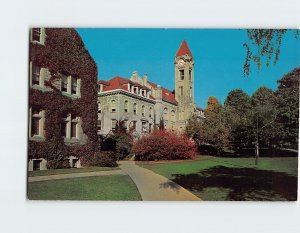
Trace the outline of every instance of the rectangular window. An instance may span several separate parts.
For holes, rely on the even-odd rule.
[[[33,169],[34,171],[42,169],[41,168],[41,160],[33,160]]]
[[[101,129],[101,120],[98,120],[97,125],[97,130],[100,131]]]
[[[71,125],[71,138],[77,138],[77,122],[72,122]]]
[[[152,124],[150,122],[149,124],[149,133],[151,133],[152,128]]]
[[[184,70],[179,70],[180,76],[180,80],[184,80]]]
[[[31,126],[31,137],[36,136],[41,136],[41,125],[42,113],[40,109],[36,107],[32,107],[32,111]]]
[[[41,68],[37,66],[33,65],[32,66],[32,85],[40,85],[40,74]]]
[[[61,76],[61,91],[63,92],[67,92],[67,88],[68,84],[67,76],[63,74]]]
[[[76,77],[72,77],[71,80],[72,80],[71,83],[71,94],[77,94],[77,78]]]
[[[179,87],[179,92],[180,96],[183,96],[183,87],[181,87],[183,86]]]
[[[32,41],[42,42],[41,41],[41,28],[32,28]]]
[[[113,119],[112,122],[112,129],[113,131],[116,130],[117,120]]]
[[[191,82],[192,78],[192,72],[193,71],[189,70],[189,79]]]

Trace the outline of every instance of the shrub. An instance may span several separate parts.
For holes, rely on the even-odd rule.
[[[82,157],[81,160],[81,164],[85,167],[97,166],[110,167],[116,167],[118,166],[116,162],[115,153],[111,152],[94,152],[88,156]]]
[[[164,130],[155,131],[148,135],[143,137],[135,142],[133,149],[135,156],[136,160],[168,160],[189,159],[193,159],[196,157],[196,153],[197,149],[195,143],[184,135],[176,134],[176,133]]]

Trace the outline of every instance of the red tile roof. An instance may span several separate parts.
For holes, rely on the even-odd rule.
[[[147,90],[151,90],[148,87],[141,85],[128,79],[117,76],[108,81],[99,80],[98,83],[105,84],[104,88],[103,86],[103,91],[108,91],[118,89],[128,90],[128,86],[126,84],[130,83],[131,84]],[[175,99],[175,94],[171,91],[167,89],[162,87],[162,99],[165,101],[175,104],[177,104],[177,102]],[[156,88],[158,85],[152,82],[148,81],[149,84],[154,88]],[[153,96],[150,95],[150,99],[154,99]]]
[[[177,52],[176,55],[177,56],[188,55],[192,57],[192,54],[185,40],[183,40],[180,47]]]
[[[171,91],[167,89],[162,87],[162,99],[168,102],[170,102],[174,104],[177,104],[177,101],[175,99],[175,94]],[[148,81],[149,84],[154,88],[156,88],[158,85],[152,82]]]

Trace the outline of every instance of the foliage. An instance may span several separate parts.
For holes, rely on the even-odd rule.
[[[224,104],[224,109],[223,109],[226,122],[230,129],[230,146],[235,148],[244,147],[250,146],[253,139],[250,137],[253,136],[249,134],[249,128],[252,126],[249,120],[249,116],[251,109],[251,98],[245,93],[242,90],[236,89],[229,92]]]
[[[108,152],[94,152],[87,156],[81,158],[81,164],[85,167],[97,166],[110,167],[116,167],[118,166],[116,162],[115,153],[106,151]]]
[[[201,144],[203,132],[202,133],[203,127],[203,122],[198,119],[197,118],[194,114],[192,117],[188,119],[184,134],[188,137],[193,139],[199,147],[200,143]]]
[[[65,146],[64,141],[61,135],[61,120],[65,113],[70,113],[82,118],[82,128],[83,132],[87,137],[87,146],[80,146],[77,150],[85,151],[87,147],[93,150],[96,148],[97,140],[97,89],[96,85],[97,79],[97,68],[94,61],[86,49],[79,35],[74,29],[46,28],[45,31],[47,35],[45,45],[30,43],[30,59],[34,65],[41,67],[46,67],[49,69],[51,76],[50,80],[45,82],[45,86],[50,87],[53,91],[41,91],[30,88],[29,92],[29,106],[38,106],[45,111],[45,142],[39,142],[29,141],[29,159],[36,158],[44,158],[48,160],[51,167],[58,168],[69,152],[69,148]],[[53,83],[59,79],[61,73],[81,78],[81,98],[73,99],[63,95],[56,87]],[[84,154],[80,153],[75,156],[79,157]]]
[[[223,148],[227,146],[228,146],[229,142],[230,131],[226,123],[225,119],[225,113],[223,107],[215,97],[209,97],[205,111],[205,118],[203,122],[203,130],[202,128],[203,136],[203,143],[206,143],[214,145],[221,150]]]
[[[135,156],[136,160],[167,160],[188,159],[194,159],[196,156],[196,146],[194,142],[185,136],[172,132],[165,130],[157,130],[148,135],[142,137],[142,138],[135,142],[133,149]]]
[[[292,71],[284,76],[283,78],[278,81],[279,86],[275,94],[277,98],[277,104],[278,114],[277,118],[278,136],[278,142],[279,146],[297,149],[298,147],[298,142],[299,120],[299,89],[300,71],[300,67]]]
[[[264,61],[268,67],[272,60],[275,66],[279,58],[280,50],[283,37],[287,32],[289,30],[283,29],[247,29],[247,35],[251,43],[244,43],[244,47],[246,48],[246,56],[244,66],[244,75],[249,76],[251,68],[251,62],[255,63],[260,70]],[[293,30],[296,39],[298,38],[299,30]]]

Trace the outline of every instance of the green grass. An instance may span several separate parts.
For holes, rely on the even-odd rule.
[[[120,168],[116,167],[88,167],[86,168],[78,168],[60,169],[53,169],[37,171],[29,171],[28,174],[29,177],[42,176],[54,175],[61,174],[80,173],[88,172],[103,171],[117,170]]]
[[[109,176],[103,176],[91,177],[77,178],[58,180],[51,180],[47,181],[35,182],[28,183],[28,188],[27,193],[28,199],[33,200],[141,200],[141,197],[135,185],[129,176],[125,175],[113,175]]]
[[[154,163],[141,162],[139,165],[145,168],[149,169],[170,179],[189,190],[204,200],[266,200],[270,201],[275,200],[279,201],[284,200],[295,200],[297,197],[297,178],[298,158],[260,158],[258,166],[254,166],[254,158],[223,158],[205,156],[193,161]]]

